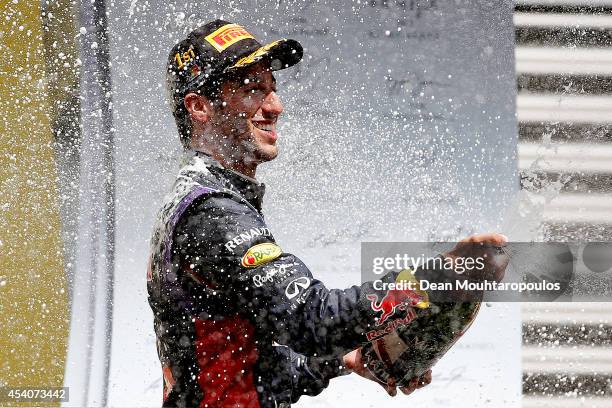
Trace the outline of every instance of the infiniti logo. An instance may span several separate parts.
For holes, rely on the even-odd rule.
[[[302,289],[306,289],[310,286],[311,280],[307,277],[300,277],[291,281],[285,289],[285,293],[286,297],[290,300],[294,298],[300,293]]]

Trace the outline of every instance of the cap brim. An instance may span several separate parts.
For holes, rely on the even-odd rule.
[[[259,48],[245,57],[241,58],[235,63],[225,70],[230,70],[247,67],[264,60],[268,60],[273,71],[284,69],[292,66],[296,64],[302,59],[303,53],[303,49],[301,45],[298,41],[290,39],[281,39],[265,45]]]

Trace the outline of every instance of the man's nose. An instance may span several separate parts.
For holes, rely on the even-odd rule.
[[[280,115],[283,111],[283,106],[276,92],[271,92],[266,98],[262,107],[265,112],[272,115],[276,116]]]

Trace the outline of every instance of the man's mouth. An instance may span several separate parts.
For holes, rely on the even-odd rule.
[[[273,144],[277,140],[277,135],[275,129],[275,122],[269,121],[251,121],[254,127],[261,131]]]

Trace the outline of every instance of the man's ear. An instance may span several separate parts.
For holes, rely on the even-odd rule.
[[[195,93],[191,92],[186,95],[184,99],[184,106],[191,116],[193,120],[198,122],[205,123],[209,121],[211,117],[212,111],[212,107],[207,98],[204,97]]]

